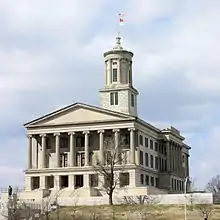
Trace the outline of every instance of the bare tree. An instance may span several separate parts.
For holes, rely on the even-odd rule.
[[[104,143],[104,161],[98,156],[96,159],[96,165],[94,166],[94,170],[105,179],[102,183],[102,187],[107,194],[109,198],[109,205],[113,205],[113,193],[117,185],[119,184],[120,180],[120,176],[115,174],[123,172],[124,167],[123,162],[124,164],[124,158],[121,157],[121,149],[127,145],[127,143],[124,138],[118,138],[118,140],[116,140],[115,136],[111,134],[112,135],[109,135],[105,136]]]
[[[220,175],[216,175],[218,176],[214,177],[207,183],[206,190],[213,193],[214,194],[218,193],[219,192],[220,194]]]
[[[22,201],[18,199],[18,193],[14,193],[10,196],[9,197],[7,203],[3,204],[2,205],[1,210],[1,214],[5,219],[12,220],[28,220],[34,217],[35,211],[29,205]]]

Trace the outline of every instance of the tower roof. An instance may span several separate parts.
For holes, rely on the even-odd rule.
[[[115,45],[112,50],[110,50],[104,53],[104,57],[110,54],[115,54],[124,53],[128,54],[132,57],[133,57],[133,53],[123,48],[121,44],[121,37],[119,31],[116,36],[116,40]]]

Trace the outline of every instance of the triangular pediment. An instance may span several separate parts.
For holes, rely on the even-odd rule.
[[[111,121],[127,119],[132,119],[133,117],[120,113],[111,111],[93,106],[88,105],[80,103],[76,103],[76,104],[71,105],[49,114],[32,121],[25,124],[26,127],[33,126],[40,126],[61,125],[66,124],[85,123],[98,122],[107,121]]]

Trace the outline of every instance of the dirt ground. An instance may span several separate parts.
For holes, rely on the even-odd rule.
[[[151,205],[117,205],[115,206],[95,206],[91,207],[87,206],[80,207],[70,207],[62,209],[62,213],[69,216],[72,215],[80,217],[81,220],[86,219],[94,219],[111,220],[109,219],[122,220],[144,219],[153,220],[175,220],[184,219],[184,206],[156,205],[155,206]],[[220,205],[204,205],[200,206],[187,206],[187,214],[188,220],[199,220],[199,219],[203,220],[202,211],[206,211],[211,214],[209,219],[216,220],[220,220]],[[79,218],[74,218],[77,219]]]

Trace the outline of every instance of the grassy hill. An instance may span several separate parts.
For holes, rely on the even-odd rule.
[[[140,219],[145,220],[177,220],[184,219],[184,206],[164,205],[117,205],[113,206],[92,206],[94,207],[86,206],[82,206],[62,208],[60,212],[60,220],[62,219],[69,220],[67,219],[78,220],[84,220],[84,219],[88,220],[92,219],[93,220],[136,220]],[[187,212],[188,220],[196,220],[203,219],[202,215],[202,211],[207,211],[211,213],[210,219],[215,220],[220,220],[220,205],[203,205],[199,206],[187,206]]]

